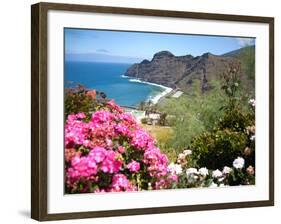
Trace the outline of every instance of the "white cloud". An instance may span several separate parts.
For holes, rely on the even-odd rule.
[[[98,49],[95,51],[105,53],[109,53],[109,51],[105,49]]]
[[[240,47],[244,47],[248,46],[256,44],[255,43],[255,39],[253,38],[236,38],[236,40],[237,40]]]

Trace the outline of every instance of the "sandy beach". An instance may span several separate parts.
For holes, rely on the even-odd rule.
[[[170,92],[174,90],[173,89],[169,87],[164,86],[159,84],[143,81],[139,79],[130,77],[128,76],[123,75],[120,77],[124,78],[129,79],[130,82],[144,83],[145,84],[156,86],[162,88],[163,90],[162,92],[154,96],[149,96],[146,101],[150,101],[154,104],[157,104],[161,98],[165,96],[170,93]]]

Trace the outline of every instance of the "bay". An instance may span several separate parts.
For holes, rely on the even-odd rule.
[[[92,89],[103,92],[107,95],[107,98],[114,99],[116,103],[122,106],[136,106],[142,101],[146,101],[153,98],[162,93],[166,89],[159,86],[151,85],[147,83],[135,82],[134,79],[124,78],[123,76],[126,71],[132,64],[110,63],[92,62],[70,61],[66,61],[65,66],[64,75],[65,87],[69,87],[69,82],[79,83],[87,88]]]

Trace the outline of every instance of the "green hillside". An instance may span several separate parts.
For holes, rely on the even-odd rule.
[[[240,60],[241,62],[242,68],[245,73],[249,79],[254,81],[255,79],[255,46],[246,46],[248,47],[241,48],[237,50],[226,53],[221,56],[230,57],[234,57]]]

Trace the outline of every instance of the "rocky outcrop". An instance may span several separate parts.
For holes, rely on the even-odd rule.
[[[178,56],[173,55],[170,51],[161,51],[154,55],[151,61],[147,60],[144,60],[140,63],[134,64],[126,71],[125,75],[128,76],[140,79],[140,80],[159,84],[173,88],[179,88],[185,91],[190,87],[195,79],[200,80],[201,82],[202,90],[207,90],[211,87],[209,81],[214,79],[218,79],[222,73],[227,70],[230,64],[238,64],[239,60],[233,57],[227,57],[214,55],[210,53],[206,53],[201,56],[193,57],[192,55]]]

